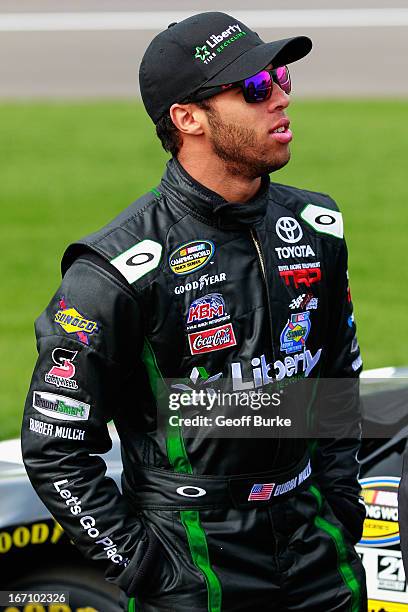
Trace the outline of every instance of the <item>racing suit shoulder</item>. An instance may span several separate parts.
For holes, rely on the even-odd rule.
[[[162,245],[172,219],[167,223],[167,206],[161,194],[155,190],[155,193],[147,193],[134,202],[110,222],[99,230],[82,238],[68,246],[62,258],[61,268],[63,276],[77,258],[86,253],[95,253],[108,263],[108,268],[112,268],[111,273],[115,276],[119,274],[131,285],[137,280],[144,278],[134,289],[138,290],[150,282],[156,274],[150,274],[158,268],[161,261]]]

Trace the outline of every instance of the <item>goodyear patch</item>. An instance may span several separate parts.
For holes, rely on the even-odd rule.
[[[213,242],[204,240],[205,241],[197,241],[199,240],[189,242],[177,247],[171,254],[169,258],[169,265],[172,271],[177,275],[185,275],[203,268],[210,260],[214,254],[215,248]]]
[[[85,344],[89,344],[89,336],[99,331],[99,326],[97,322],[86,318],[73,307],[68,307],[63,297],[59,303],[59,309],[55,315],[54,320],[67,334],[76,334],[79,340]]]
[[[359,544],[365,546],[378,547],[398,545],[400,540],[398,517],[398,488],[400,479],[396,477],[374,477],[360,480],[362,488],[362,493],[366,507],[367,515],[364,525],[363,535]]]

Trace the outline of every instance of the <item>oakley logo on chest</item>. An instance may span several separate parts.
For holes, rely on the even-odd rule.
[[[206,495],[206,490],[200,487],[192,486],[188,485],[186,486],[178,487],[176,490],[177,494],[186,497],[200,497]]]

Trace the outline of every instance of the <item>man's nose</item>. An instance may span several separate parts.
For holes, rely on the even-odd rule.
[[[290,103],[290,95],[286,94],[277,83],[273,82],[273,88],[271,96],[268,102],[268,110],[271,112],[278,109],[284,109],[288,107]]]

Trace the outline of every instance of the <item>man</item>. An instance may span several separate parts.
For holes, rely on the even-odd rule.
[[[107,560],[106,576],[129,596],[129,611],[243,611],[262,610],[357,611],[366,609],[364,571],[353,546],[361,534],[365,511],[359,501],[358,470],[359,425],[358,396],[355,391],[328,399],[339,414],[347,413],[355,436],[345,439],[326,438],[309,445],[302,439],[222,439],[205,436],[185,437],[182,427],[157,428],[156,402],[167,379],[188,379],[187,388],[204,389],[221,378],[230,389],[249,390],[310,377],[357,378],[361,367],[347,279],[347,253],[343,237],[341,214],[330,197],[269,182],[269,174],[289,162],[292,135],[286,114],[291,86],[287,64],[308,54],[312,42],[304,36],[264,44],[255,32],[228,14],[203,13],[171,26],[152,41],[141,63],[140,82],[143,101],[165,148],[173,154],[159,186],[139,199],[104,229],[69,247],[62,262],[63,282],[36,325],[40,356],[27,400],[22,439],[26,468],[39,495],[79,548],[91,559]],[[110,444],[106,423],[113,418],[123,446],[123,495],[105,475],[105,464],[94,454],[108,451]]]

